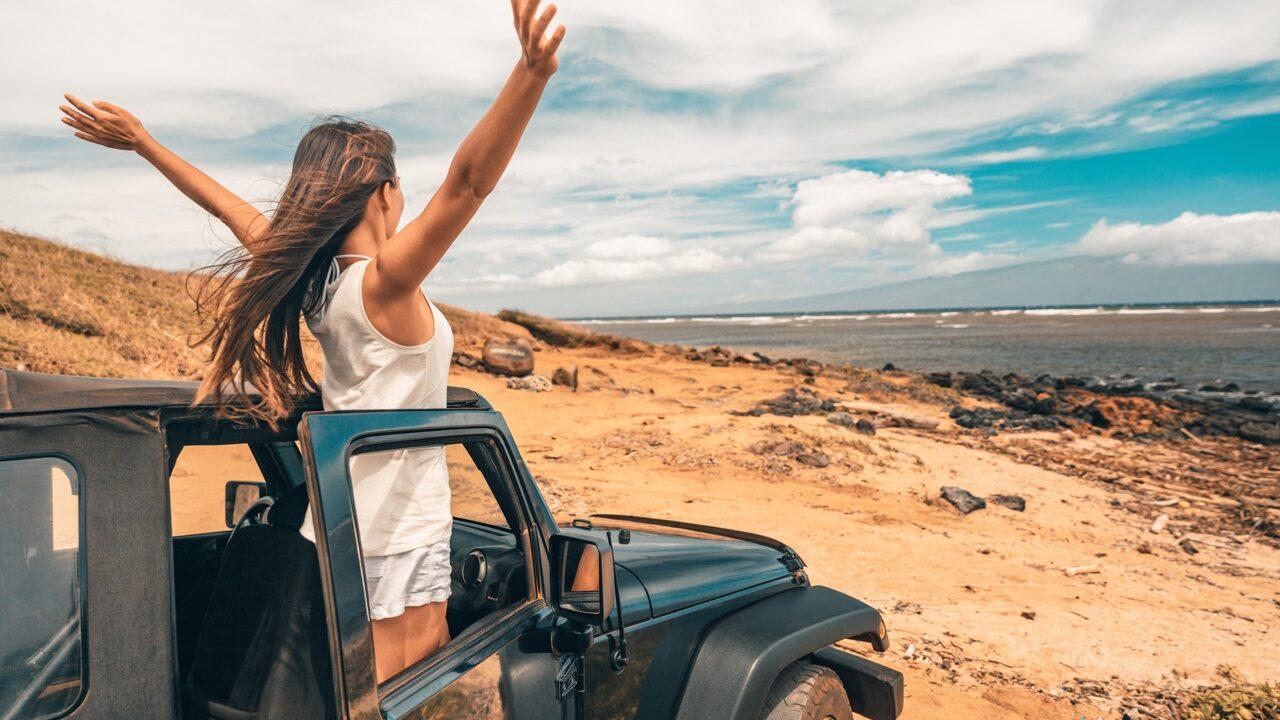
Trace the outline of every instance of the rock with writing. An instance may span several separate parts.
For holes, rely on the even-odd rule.
[[[490,372],[495,374],[516,377],[528,376],[534,370],[534,349],[528,341],[518,338],[492,338],[483,345],[482,358],[485,368]]]

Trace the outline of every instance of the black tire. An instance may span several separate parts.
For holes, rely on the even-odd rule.
[[[763,720],[850,720],[854,718],[848,698],[838,675],[830,668],[802,660],[792,664],[783,670],[769,692],[762,716]]]

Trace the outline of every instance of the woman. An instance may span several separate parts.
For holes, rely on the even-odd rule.
[[[501,178],[549,79],[558,67],[556,52],[566,30],[562,25],[547,37],[555,5],[538,14],[539,0],[511,0],[522,56],[496,100],[458,149],[443,183],[417,218],[398,231],[404,201],[394,163],[394,142],[387,132],[363,122],[328,118],[306,133],[296,150],[291,175],[270,219],[154,140],[134,115],[103,100],[88,104],[68,94],[64,120],[81,140],[140,154],[189,198],[224,222],[242,243],[199,294],[198,307],[212,318],[203,338],[213,355],[198,396],[213,401],[220,412],[272,424],[291,413],[295,396],[320,389],[326,410],[444,407],[453,336],[447,322],[420,287]],[[449,638],[445,612],[449,588],[449,488],[441,448],[358,456],[352,467],[373,630],[379,683],[439,649]],[[304,364],[299,325],[304,318],[324,351],[324,378],[319,389]],[[256,389],[257,398],[246,397],[246,385]]]

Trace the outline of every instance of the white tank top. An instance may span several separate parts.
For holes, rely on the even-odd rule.
[[[362,291],[363,277],[370,261],[365,257],[338,273],[336,263],[326,287],[325,301],[316,313],[307,317],[308,326],[323,348],[322,402],[325,410],[420,409],[446,407],[447,377],[454,343],[452,330],[443,314],[428,300],[435,327],[433,337],[420,345],[406,346],[387,339],[371,323],[365,311]],[[350,469],[362,551],[365,556],[386,556],[450,541],[451,527],[450,490],[444,447],[421,447],[354,455]],[[314,541],[310,510],[301,528],[305,537]]]

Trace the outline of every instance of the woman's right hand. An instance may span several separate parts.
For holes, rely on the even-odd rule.
[[[545,79],[555,73],[558,68],[557,50],[565,34],[565,28],[562,24],[548,38],[546,32],[555,16],[557,8],[554,4],[548,6],[540,16],[537,12],[541,0],[512,0],[512,8],[516,30],[522,47],[523,65],[536,75]]]
[[[89,142],[115,149],[137,151],[152,139],[139,119],[119,106],[100,100],[91,105],[70,94],[65,96],[70,105],[63,104],[59,107],[65,115],[61,121],[76,130],[75,136]]]

